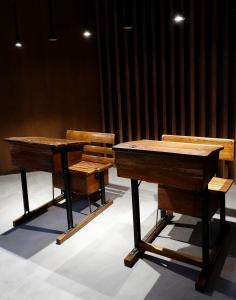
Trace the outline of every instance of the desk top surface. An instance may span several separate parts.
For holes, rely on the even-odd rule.
[[[36,147],[51,149],[57,149],[75,147],[79,147],[85,144],[88,144],[88,142],[84,141],[73,140],[65,139],[54,138],[44,137],[11,137],[9,138],[5,138],[5,141],[12,143],[12,144],[29,145]]]
[[[134,141],[122,143],[115,146],[112,148],[116,151],[138,152],[153,153],[162,153],[180,155],[207,157],[213,152],[222,150],[225,147],[219,145],[199,144],[188,143],[178,142],[172,142],[152,140],[138,140]]]

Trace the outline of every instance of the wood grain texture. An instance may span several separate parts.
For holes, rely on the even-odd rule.
[[[83,148],[84,152],[97,153],[105,154],[109,154],[112,155],[113,153],[112,148],[98,146],[92,145],[85,145]]]
[[[232,179],[228,179],[216,177],[213,177],[209,183],[208,186],[208,190],[211,191],[216,191],[222,193],[227,193],[231,186],[232,186],[233,182],[233,180]]]
[[[106,133],[86,131],[71,130],[67,130],[66,134],[66,138],[68,139],[77,140],[90,141],[88,142],[98,143],[111,144],[113,145],[115,141],[115,134],[111,133]]]
[[[158,184],[158,208],[163,210],[176,212],[182,214],[189,215],[194,217],[201,218],[202,216],[202,203],[204,195],[198,192],[186,191],[173,188],[164,185]],[[233,180],[221,178],[213,177],[208,184],[208,200],[203,201],[208,201],[208,216],[210,220],[220,207],[220,200],[225,197],[225,193],[229,190],[233,183]]]
[[[162,135],[162,140],[165,141],[179,142],[190,143],[204,144],[221,145],[225,148],[220,151],[219,158],[220,160],[233,161],[234,161],[235,157],[234,144],[234,140],[232,139],[212,138],[200,137],[192,136],[188,136],[168,135]]]
[[[160,152],[168,154],[173,154],[191,156],[199,156],[206,157],[210,155],[214,152],[217,152],[223,149],[224,146],[212,144],[214,145],[206,144],[181,142],[148,140],[139,140],[135,141],[129,142],[119,144],[114,146],[113,148],[115,152],[123,151],[132,152],[152,153],[152,152],[156,153],[160,153]]]
[[[114,146],[116,167],[118,176],[128,178],[143,180],[156,183],[161,183],[182,189],[197,191],[201,191],[205,189],[216,171],[219,152],[223,147],[221,146],[179,143],[160,141],[140,140],[142,141],[136,141],[124,143]]]
[[[79,148],[82,150],[83,146],[83,145],[89,142],[81,139],[80,141],[69,139],[47,138],[49,137],[12,137],[8,138],[3,139],[8,142],[13,146],[19,145],[24,147],[28,147],[38,149],[48,150],[55,151],[58,149],[65,148],[65,146],[68,150],[75,148]]]
[[[75,165],[71,166],[69,170],[70,186],[71,191],[80,195],[85,195],[87,196],[94,193],[98,191],[100,187],[98,178],[96,174],[96,168],[88,165],[86,166],[83,162],[82,165],[78,164],[74,166]],[[60,172],[54,172],[53,177],[53,186],[60,189],[63,189],[63,179]],[[104,176],[105,184],[108,184],[108,173],[105,169]]]
[[[204,198],[204,194],[202,193],[177,189],[158,184],[158,208],[163,210],[172,211],[178,213],[195,217],[200,218],[202,217],[202,202]],[[208,201],[208,211],[209,215],[208,216],[210,220],[212,217],[220,207],[220,197],[224,194],[214,193],[208,192],[208,200],[206,199],[203,201]]]
[[[72,140],[62,139],[47,138],[41,137],[13,137],[4,139],[10,144],[10,151],[13,165],[18,167],[50,172],[52,172],[57,169],[61,169],[61,157],[59,152],[61,149],[65,149],[69,152],[70,151],[76,151],[76,154],[70,157],[68,157],[68,163],[70,163],[74,160],[76,156],[77,161],[81,160],[83,147],[86,142],[80,142]]]
[[[76,161],[74,158],[73,163],[71,165],[72,159],[70,159],[69,163],[69,167],[70,189],[75,193],[85,195],[89,195],[96,192],[100,189],[100,184],[99,180],[98,173],[104,172],[104,176],[105,184],[109,183],[108,182],[108,169],[113,165],[114,161],[113,155],[113,151],[111,147],[101,146],[96,146],[101,144],[104,145],[110,144],[114,144],[115,137],[114,134],[107,133],[93,132],[71,130],[67,130],[66,136],[68,140],[83,140],[96,145],[85,145],[80,159]],[[59,188],[63,189],[63,185],[62,174],[58,168],[53,174],[53,186]]]
[[[139,244],[140,250],[145,251],[146,251],[157,254],[163,256],[171,258],[175,260],[181,261],[185,263],[186,263],[200,267],[202,267],[202,259],[198,257],[184,253],[178,251],[178,252],[173,250],[149,243],[142,241]]]

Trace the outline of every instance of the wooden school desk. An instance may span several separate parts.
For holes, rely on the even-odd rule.
[[[63,241],[77,231],[73,223],[72,208],[70,194],[70,189],[68,171],[68,165],[73,164],[74,160],[78,161],[81,157],[82,153],[83,145],[89,143],[84,141],[78,141],[63,139],[40,137],[12,137],[5,139],[10,145],[11,158],[14,165],[20,168],[23,197],[24,211],[24,215],[13,222],[14,226],[21,224],[24,222],[28,221],[41,213],[54,203],[53,200],[45,204],[34,210],[30,211],[29,206],[28,193],[27,186],[26,169],[50,172],[60,169],[62,173],[64,184],[64,193],[66,204],[68,230],[63,235]],[[56,242],[60,244],[62,239],[59,237]]]
[[[207,191],[208,183],[216,172],[219,155],[219,151],[224,147],[215,145],[205,145],[185,143],[148,140],[141,140],[118,144],[113,147],[115,154],[115,160],[118,176],[131,179],[132,201],[134,237],[134,248],[126,257],[124,261],[126,266],[132,267],[145,251],[151,252],[178,260],[187,263],[203,268],[195,285],[196,289],[203,290],[205,287],[210,274],[211,266],[215,260],[217,251],[212,251],[211,256],[209,252],[209,228],[208,195]],[[196,257],[151,244],[165,226],[166,226],[173,216],[172,214],[164,214],[161,219],[143,239],[141,239],[139,202],[139,180],[162,184],[185,192],[196,193],[201,204],[202,232],[202,257]],[[222,211],[221,215],[222,223],[225,221],[224,214],[224,207],[221,207]]]

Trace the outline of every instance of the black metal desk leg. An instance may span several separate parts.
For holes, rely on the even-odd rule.
[[[135,248],[138,248],[138,245],[141,240],[141,236],[140,221],[140,216],[139,199],[138,180],[131,179],[131,183],[132,199],[133,218],[133,222],[134,238],[134,244]]]
[[[202,203],[202,270],[199,275],[198,279],[195,284],[195,287],[197,290],[204,291],[208,281],[210,273],[210,264],[209,243],[209,222],[208,201],[208,194],[207,190],[203,192],[201,201]]]
[[[69,183],[68,164],[67,152],[66,149],[62,149],[64,150],[61,150],[61,156],[62,168],[64,184],[64,193],[66,201],[67,217],[68,225],[68,229],[74,228],[73,227],[73,222],[72,207],[70,191]]]
[[[104,172],[100,172],[98,173],[99,179],[100,189],[101,199],[101,203],[104,204],[105,204],[106,200],[105,193],[105,185],[104,176]]]
[[[208,214],[209,216],[208,209],[208,194],[206,190],[203,195],[202,202],[202,250],[203,268],[203,272],[207,275],[209,267],[209,258],[210,260],[209,251],[209,219]]]
[[[220,199],[220,233],[223,234],[224,234],[225,230],[226,223],[225,220],[225,196],[222,192],[222,195]]]
[[[133,223],[134,243],[134,249],[125,257],[124,262],[125,266],[130,267],[132,267],[137,261],[141,256],[143,252],[140,251],[139,243],[141,242],[141,238],[140,219],[139,196],[139,185],[138,180],[131,179],[131,183],[132,201],[133,219]]]
[[[26,170],[25,168],[21,168],[20,170],[21,174],[21,180],[22,188],[23,198],[24,210],[24,214],[30,213],[29,212],[29,205],[28,196],[27,183]]]

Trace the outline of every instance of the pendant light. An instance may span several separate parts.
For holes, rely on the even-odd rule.
[[[48,0],[48,4],[49,20],[49,29],[48,40],[52,42],[57,41],[58,38],[57,37],[56,32],[55,34],[54,21],[53,8],[53,4],[52,0]]]
[[[183,0],[180,0],[180,4],[176,11],[175,15],[174,16],[173,21],[177,24],[183,23],[185,20],[186,19],[184,13],[183,4]]]
[[[15,32],[15,47],[20,48],[24,47],[23,46],[20,36],[18,27],[17,12],[16,6],[16,2],[14,0],[14,16]]]
[[[90,22],[90,17],[89,19],[91,12],[91,5],[90,0],[86,0],[84,3],[83,11],[84,13],[83,27],[82,34],[83,38],[88,39],[90,39],[92,36],[92,32]]]
[[[122,29],[128,31],[133,29],[132,18],[132,10],[131,6],[132,2],[130,1],[123,1],[122,10]]]

